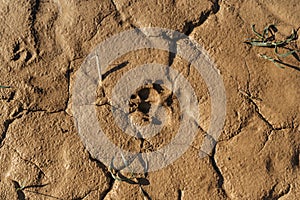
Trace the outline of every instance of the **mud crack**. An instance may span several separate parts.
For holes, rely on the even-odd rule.
[[[248,74],[246,86],[246,91],[244,91],[239,88],[238,90],[241,94],[254,108],[254,110],[258,117],[272,130],[281,130],[290,128],[291,129],[295,129],[294,119],[290,125],[280,127],[276,127],[270,122],[268,120],[261,111],[259,106],[257,105],[256,101],[262,101],[262,99],[254,96],[251,93],[250,88],[250,84],[251,76],[249,68],[246,61],[245,60],[245,64],[247,71]],[[238,82],[236,79],[234,80],[237,82]],[[249,118],[251,117],[250,115]]]
[[[121,13],[118,9],[114,0],[111,0],[111,2],[113,6],[114,7],[116,12],[117,12],[117,14],[121,16]]]
[[[27,163],[28,163],[32,165],[39,170],[38,180],[36,181],[39,181],[43,178],[41,177],[46,177],[46,176],[42,169],[37,164],[30,160],[23,158],[21,155],[16,149],[12,148],[12,150],[16,153],[18,157]]]
[[[178,196],[177,200],[182,200],[182,190],[180,189],[178,189],[177,194],[178,192]]]
[[[37,17],[37,13],[39,9],[40,5],[40,0],[32,0],[30,1],[31,7],[31,14],[30,12],[31,18],[31,28],[30,26],[32,36],[33,36],[35,44],[35,48],[36,46],[39,42],[38,33],[34,26],[35,26],[36,21]],[[36,48],[37,53],[38,55],[38,48]]]
[[[87,42],[91,41],[96,35],[97,35],[102,23],[105,19],[109,17],[113,14],[115,13],[113,12],[108,14],[107,14],[103,16],[99,17],[100,18],[96,20],[96,30],[92,32],[91,36],[90,36],[88,40],[87,38]]]
[[[111,174],[108,170],[108,169],[103,163],[96,159],[91,156],[89,152],[88,155],[89,153],[89,158],[92,162],[96,163],[96,164],[103,172],[107,178],[108,180],[108,185],[109,185],[107,189],[102,192],[102,194],[101,194],[99,199],[101,200],[105,199],[105,198],[112,189],[115,182],[115,180],[111,175]]]
[[[290,192],[291,186],[290,188],[290,184],[288,184],[286,188],[284,190],[277,194],[274,194],[276,189],[276,187],[278,184],[277,182],[276,184],[272,186],[272,187],[269,191],[267,195],[266,195],[261,199],[266,200],[272,199],[273,200],[277,200],[286,195]]]
[[[9,125],[15,120],[10,119],[5,121],[4,122],[4,130],[1,135],[0,138],[0,149],[3,145],[3,142],[6,137],[8,129],[9,129]]]
[[[67,70],[65,74],[65,78],[66,76],[68,86],[67,93],[68,98],[67,99],[65,102],[65,105],[64,110],[67,114],[67,110],[71,96],[71,91],[70,93],[71,87],[71,74],[73,71],[73,69],[71,67],[71,62],[69,62],[68,65]]]
[[[119,20],[119,25],[123,26],[122,25],[127,21],[126,17],[127,18],[118,8],[115,2],[115,0],[111,0],[111,2],[114,8],[115,8],[116,14],[115,16],[118,18],[119,18],[120,22]],[[137,28],[129,22],[128,23],[132,26],[130,27]]]
[[[200,26],[207,20],[209,16],[213,14],[217,14],[220,9],[220,7],[219,0],[213,0],[211,1],[213,4],[210,10],[205,11],[201,12],[198,22],[194,23],[190,21],[186,22],[183,29],[183,33],[186,35],[190,35],[193,31],[195,28]]]
[[[250,98],[250,102],[255,106],[255,110],[258,115],[259,118],[266,123],[267,126],[273,130],[275,130],[275,129],[271,123],[267,120],[261,112],[257,104],[251,99]]]
[[[21,118],[23,116],[22,112],[23,110],[22,108],[18,108],[15,112],[11,114],[12,119],[8,119],[4,121],[4,129],[0,136],[0,149],[4,144],[4,139],[5,139],[10,125],[17,119]]]
[[[212,154],[213,155],[209,156],[213,169],[214,169],[218,176],[218,186],[221,191],[222,195],[228,199],[230,198],[228,197],[227,193],[223,187],[224,182],[224,178],[219,167],[218,166],[215,160],[216,146],[213,149]]]

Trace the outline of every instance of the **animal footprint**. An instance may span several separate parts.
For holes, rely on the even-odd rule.
[[[11,59],[11,60],[16,62],[20,62],[23,64],[30,64],[35,58],[36,60],[37,54],[36,50],[32,47],[29,47],[32,45],[29,45],[27,41],[18,42],[14,45],[13,50],[13,55]]]

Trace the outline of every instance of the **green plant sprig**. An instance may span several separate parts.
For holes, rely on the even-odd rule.
[[[4,86],[0,85],[0,88],[10,88],[10,86]]]
[[[132,161],[127,161],[122,153],[121,154],[122,160],[124,165],[120,168],[128,168],[130,171],[130,177],[124,176],[121,172],[120,173],[121,169],[117,170],[114,166],[114,157],[112,158],[111,163],[108,169],[113,179],[119,181],[126,182],[130,184],[136,184],[139,186],[140,192],[143,197],[143,199],[147,200],[151,200],[151,198],[148,193],[144,190],[136,175],[131,168],[130,165]],[[130,160],[134,160],[137,156],[133,156],[135,157],[134,158]],[[148,168],[148,167],[146,164],[146,168]]]
[[[245,41],[246,44],[250,44],[252,46],[263,47],[274,48],[274,52],[277,57],[279,57],[284,58],[288,56],[293,55],[298,52],[300,51],[298,50],[297,50],[286,48],[286,45],[290,44],[292,41],[297,40],[298,36],[296,30],[292,30],[292,33],[285,40],[281,40],[277,41],[275,38],[275,34],[278,30],[276,26],[277,25],[271,24],[264,28],[263,32],[261,33],[260,33],[255,29],[255,25],[252,25],[252,31],[256,36],[256,38],[251,38]],[[279,58],[277,59],[274,58],[264,54],[259,54],[259,56],[269,61],[273,62],[276,66],[280,68],[285,68],[279,64],[284,64]],[[285,53],[281,54],[278,51],[279,46],[285,49],[289,49],[289,51]]]

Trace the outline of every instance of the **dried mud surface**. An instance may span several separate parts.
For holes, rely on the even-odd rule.
[[[2,0],[0,4],[0,39],[1,55],[0,85],[6,85],[11,87],[0,91],[0,199],[8,200],[39,199],[87,200],[102,199],[188,199],[265,199],[297,200],[300,195],[300,168],[299,164],[300,140],[300,71],[299,62],[293,56],[285,60],[295,67],[278,68],[272,63],[257,56],[258,53],[272,54],[273,49],[252,47],[243,43],[247,38],[252,37],[251,24],[255,24],[259,31],[272,22],[278,25],[278,36],[283,38],[289,35],[291,30],[300,28],[300,3],[296,0],[255,0],[251,1],[235,0],[168,0],[164,1],[126,0],[20,0],[16,1]],[[225,125],[216,147],[210,156],[200,159],[198,155],[210,121],[210,97],[205,82],[192,66],[181,58],[170,53],[152,49],[131,52],[119,58],[110,67],[111,69],[123,63],[127,64],[120,69],[106,72],[98,99],[97,111],[100,122],[109,138],[121,147],[132,151],[145,151],[158,148],[171,140],[178,127],[179,120],[177,99],[165,88],[160,94],[153,84],[147,86],[149,101],[162,100],[174,119],[160,134],[148,140],[140,150],[141,141],[133,137],[125,136],[113,125],[109,102],[112,87],[125,72],[144,63],[156,62],[162,64],[169,65],[180,72],[193,85],[199,101],[199,110],[201,118],[197,135],[189,149],[174,163],[158,171],[148,173],[146,178],[148,183],[142,187],[150,197],[142,197],[140,189],[137,185],[114,180],[105,165],[92,157],[83,145],[76,129],[72,112],[72,91],[76,74],[87,55],[102,41],[125,30],[149,26],[166,28],[179,31],[191,37],[206,49],[220,71],[225,85],[227,100]],[[132,101],[132,116],[138,118],[148,118],[136,107],[144,101],[138,90]],[[295,43],[300,47],[299,38]]]

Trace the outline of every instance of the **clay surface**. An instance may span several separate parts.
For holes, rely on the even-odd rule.
[[[300,69],[299,60],[292,56],[284,57],[285,62],[291,64],[283,69],[276,67],[273,63],[258,56],[258,54],[274,55],[272,48],[251,47],[243,42],[254,36],[250,26],[254,23],[258,31],[273,23],[279,28],[276,36],[281,40],[290,35],[292,30],[300,27],[300,5],[298,0],[251,0],[166,0],[162,1],[134,0],[17,0],[0,0],[0,66],[0,84],[11,88],[0,88],[0,199],[11,200],[60,199],[65,200],[126,199],[217,199],[221,200],[264,199],[297,200],[300,196],[300,113]],[[143,86],[138,86],[129,100],[129,114],[134,123],[142,127],[151,123],[162,123],[153,116],[153,106],[160,105],[166,111],[167,119],[162,130],[154,136],[144,139],[123,133],[114,120],[111,110],[112,89],[124,74],[138,66],[148,63],[157,63],[171,67],[182,75],[191,84],[197,97],[200,118],[198,122],[196,135],[189,147],[175,162],[157,171],[136,175],[132,182],[115,180],[111,169],[87,150],[77,128],[74,117],[72,96],[77,75],[84,60],[97,45],[112,36],[127,30],[144,27],[157,27],[175,30],[185,34],[198,43],[207,51],[223,80],[226,93],[226,114],[225,123],[215,148],[204,158],[199,157],[200,150],[210,125],[212,100],[206,83],[196,69],[183,58],[172,53],[156,49],[140,49],[121,56],[112,62],[102,74],[102,81],[95,92],[97,97],[94,104],[99,122],[108,139],[118,147],[131,152],[142,153],[153,152],[167,145],[175,136],[180,127],[180,106],[178,97],[162,84],[149,82]],[[294,46],[300,48],[300,39],[296,39]],[[130,173],[123,173],[129,178]]]

